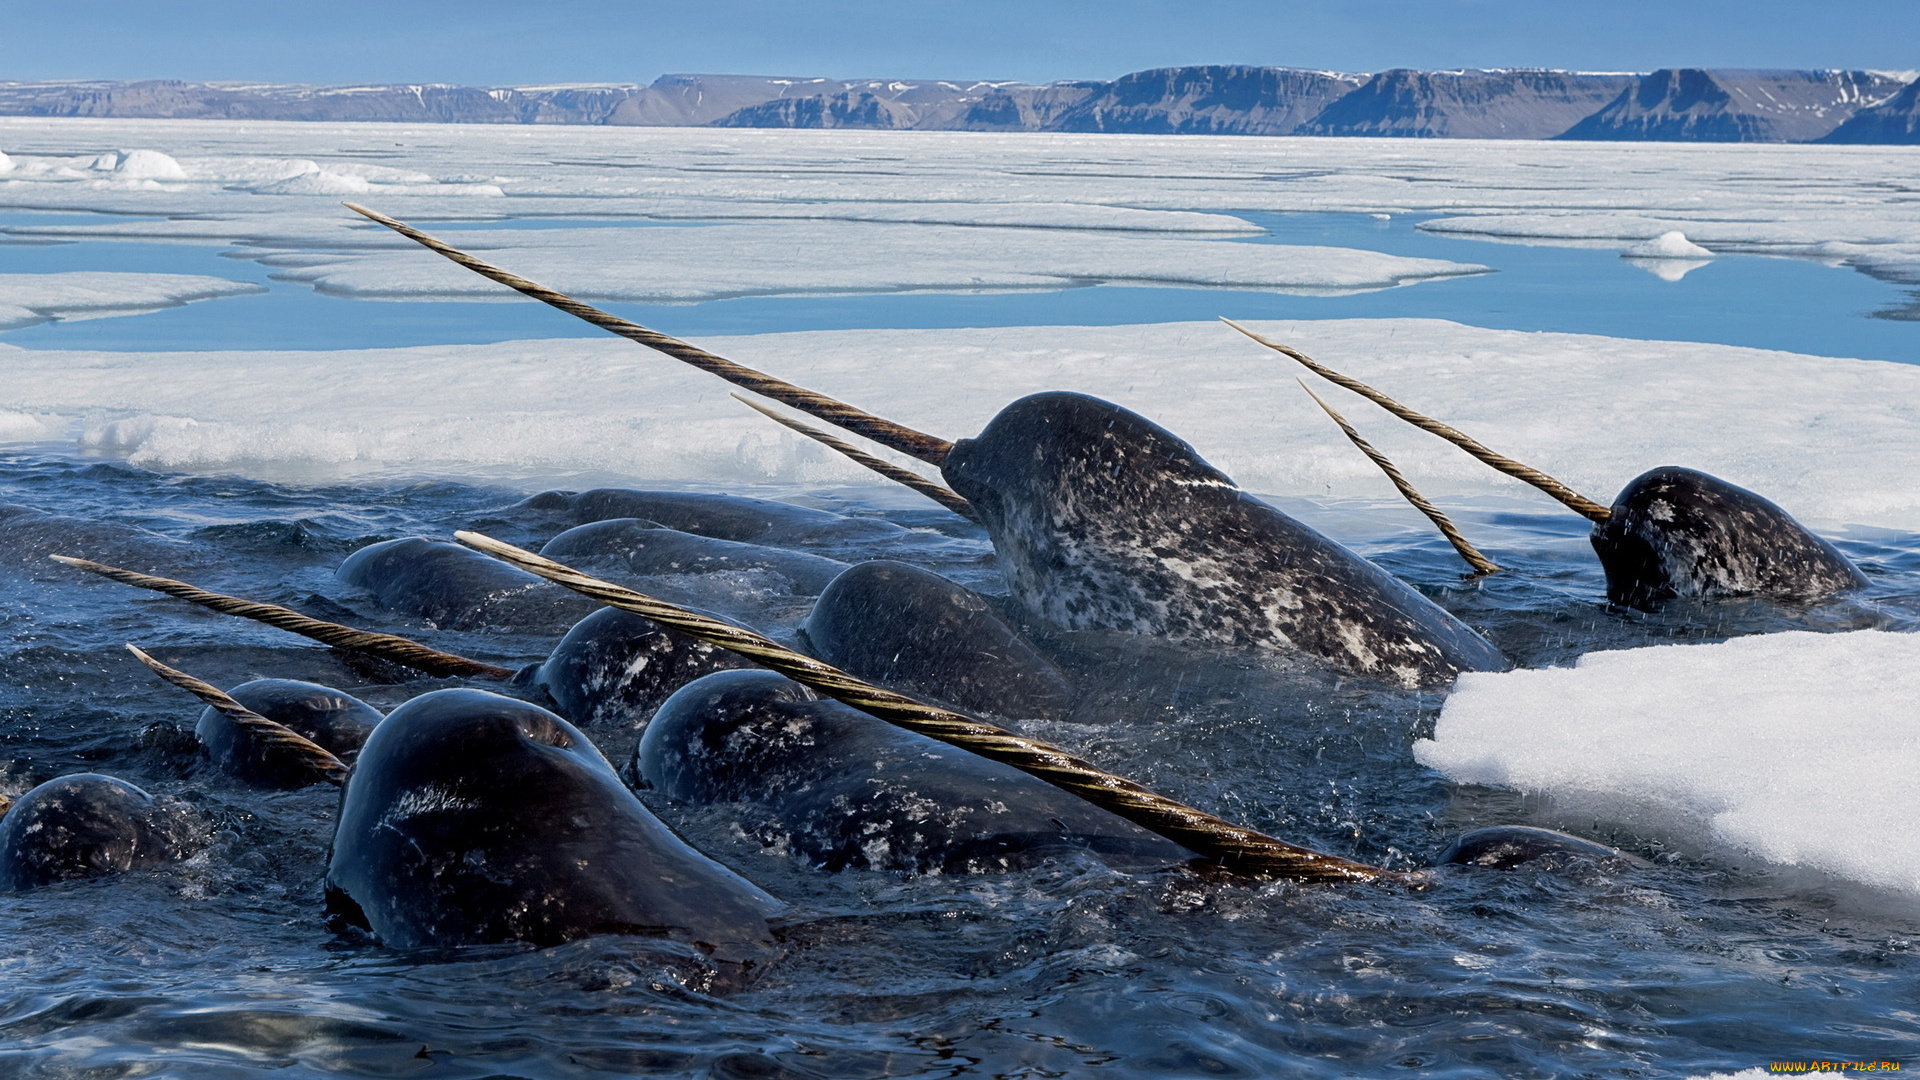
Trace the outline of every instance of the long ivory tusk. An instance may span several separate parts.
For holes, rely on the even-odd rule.
[[[252,733],[256,739],[290,755],[325,781],[338,785],[344,783],[350,772],[349,767],[331,752],[287,727],[252,711],[218,688],[158,661],[131,643],[126,648],[142,663],[166,681],[187,691]]]
[[[763,636],[591,577],[480,533],[456,532],[458,541],[612,606],[631,611],[737,653],[886,722],[1012,766],[1045,781],[1243,874],[1308,881],[1369,881],[1396,876],[1381,868],[1296,846],[1176,802],[1038,740],[1032,740],[956,712],[927,705],[871,685],[829,665],[784,648]]]
[[[465,268],[575,316],[594,325],[699,368],[753,392],[781,402],[928,463],[939,466],[953,444],[725,359],[691,344],[615,316],[488,263],[394,219],[350,202],[345,207],[414,241]]]
[[[770,419],[832,449],[858,464],[882,476],[915,490],[962,517],[977,523],[979,519],[970,502],[946,487],[910,471],[867,453],[829,433],[780,414],[735,392],[732,397]]]
[[[1295,360],[1322,377],[1367,398],[1404,420],[1449,442],[1499,471],[1536,487],[1588,519],[1597,522],[1606,522],[1612,515],[1609,509],[1586,497],[1541,471],[1499,454],[1454,428],[1417,412],[1363,383],[1330,369],[1295,349],[1267,338],[1229,319],[1221,318],[1222,322],[1263,345]]]
[[[225,614],[252,619],[343,649],[363,652],[436,676],[478,676],[506,680],[514,674],[513,670],[433,649],[403,637],[366,631],[312,618],[288,608],[210,592],[178,580],[135,572],[65,555],[49,555],[55,561],[137,587],[162,592]]]
[[[1490,574],[1502,569],[1474,547],[1459,531],[1447,516],[1418,492],[1389,459],[1358,434],[1348,421],[1317,395],[1302,380],[1299,384],[1338,426],[1355,447],[1375,463],[1394,485],[1404,499],[1426,516],[1477,574]]]

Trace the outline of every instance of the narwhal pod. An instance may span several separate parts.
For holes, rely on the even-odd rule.
[[[26,890],[64,880],[96,877],[154,866],[185,856],[194,844],[183,817],[157,804],[145,791],[120,779],[86,772],[59,777],[39,785],[15,801],[0,820],[0,891]]]
[[[1830,543],[1812,533],[1770,500],[1708,474],[1673,465],[1649,471],[1629,483],[1616,499],[1608,519],[1595,525],[1590,539],[1606,574],[1609,602],[1641,609],[1672,598],[1758,597],[1786,601],[1810,601],[1867,584],[1861,572]]]
[[[1245,493],[1174,434],[1117,405],[1077,393],[1051,392],[1024,397],[1002,409],[978,437],[955,442],[941,467],[948,484],[973,504],[989,534],[1015,599],[1043,622],[1071,630],[1110,630],[1181,640],[1303,653],[1345,672],[1393,679],[1409,686],[1443,683],[1461,671],[1505,669],[1509,664],[1490,643],[1403,582],[1287,515]]]
[[[424,618],[442,629],[473,629],[492,626],[519,627],[572,623],[598,605],[587,599],[526,572],[459,545],[420,538],[403,538],[368,545],[349,556],[335,573],[338,581],[370,592],[382,607]]]
[[[425,694],[396,709],[370,736],[345,787],[325,881],[329,912],[339,920],[368,929],[384,944],[402,949],[516,941],[547,945],[600,932],[663,935],[721,952],[770,940],[766,918],[781,908],[777,900],[681,841],[625,788],[607,761],[579,730],[545,709],[482,691],[458,689]]]
[[[801,547],[897,540],[909,536],[909,531],[886,521],[849,517],[779,502],[729,495],[605,488],[581,492],[547,491],[530,497],[510,509],[539,511],[570,526],[623,518],[641,518],[678,531],[719,539],[780,547]]]
[[[756,666],[738,654],[709,644],[637,614],[614,608],[602,608],[573,626],[544,662],[524,668],[513,677],[515,685],[542,688],[564,717],[582,727],[620,725],[636,726],[675,690],[701,676],[717,671]]]
[[[350,764],[383,715],[375,708],[340,691],[314,683],[279,679],[260,679],[241,684],[227,693],[249,709],[298,733]],[[321,778],[305,760],[291,760],[279,746],[264,741],[211,706],[202,712],[194,733],[217,768],[252,785],[269,788],[294,788],[318,782]]]
[[[544,545],[540,553],[551,559],[581,566],[615,567],[618,571],[642,576],[756,571],[778,575],[793,586],[789,591],[804,595],[817,595],[848,564],[820,556],[773,547],[713,538],[668,528],[644,519],[627,518],[606,520],[579,526],[558,535]]]
[[[821,594],[801,630],[814,656],[872,683],[968,711],[985,712],[1008,718],[1049,718],[1063,716],[1073,707],[1073,688],[1065,676],[978,594],[932,571],[889,560],[874,560],[854,565],[835,578]]]
[[[914,872],[976,872],[1012,869],[1070,851],[1086,851],[1116,865],[1161,866],[1192,860],[1193,853],[1017,770],[892,726],[833,700],[827,700],[771,671],[737,671],[709,675],[680,689],[656,712],[635,752],[632,772],[637,781],[684,805],[738,802],[749,808],[748,830],[826,869],[858,868]]]

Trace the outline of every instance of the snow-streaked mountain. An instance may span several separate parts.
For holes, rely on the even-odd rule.
[[[1622,90],[1637,82],[1635,75],[1591,74],[1544,70],[1479,70],[1428,72],[1400,69],[1376,74],[1357,89],[1331,103],[1292,133],[1306,135],[1536,139],[1556,136],[1617,98]]]
[[[1818,141],[1828,143],[1920,144],[1920,78],[1916,78],[1893,97],[1882,103],[1862,109]]]
[[[1087,132],[1155,134],[1386,136],[1454,138],[1805,142],[1810,140],[1914,143],[1920,123],[1912,72],[1668,69],[1645,75],[1537,70],[1391,71],[1370,75],[1243,65],[1198,65],[1137,72],[1112,81],[1072,81],[1044,85],[989,81],[855,79],[685,74],[663,76],[648,85],[618,83],[484,88],[443,85],[308,86],[166,81],[0,83],[0,115],[210,119]]]
[[[1143,134],[1204,134],[1291,135],[1332,102],[1350,93],[1365,80],[1363,76],[1287,68],[1219,65],[1205,65],[1151,70],[1130,74],[1103,86],[1060,115],[1051,129],[1078,132],[1121,132]]]
[[[1878,105],[1900,92],[1901,82],[1887,73],[1863,71],[1716,70],[1663,69],[1645,76],[1603,108],[1566,130],[1560,137],[1569,139],[1746,142],[1807,142],[1829,134],[1861,109]]]

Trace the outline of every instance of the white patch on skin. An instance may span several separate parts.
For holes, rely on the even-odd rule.
[[[378,824],[380,826],[392,826],[416,816],[432,813],[469,810],[477,808],[480,804],[477,800],[461,797],[449,788],[431,784],[404,793],[391,805]]]

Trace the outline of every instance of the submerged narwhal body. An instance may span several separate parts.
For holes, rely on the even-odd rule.
[[[1508,663],[1490,643],[1413,589],[1373,564],[1241,489],[1172,433],[1117,405],[1078,393],[1047,392],[1020,399],[1001,410],[977,438],[957,441],[941,466],[946,480],[972,503],[988,530],[1013,594],[1035,617],[1068,630],[1114,630],[1180,641],[1296,651],[1324,660],[1336,669],[1421,685],[1445,681],[1464,670],[1504,670]]]

